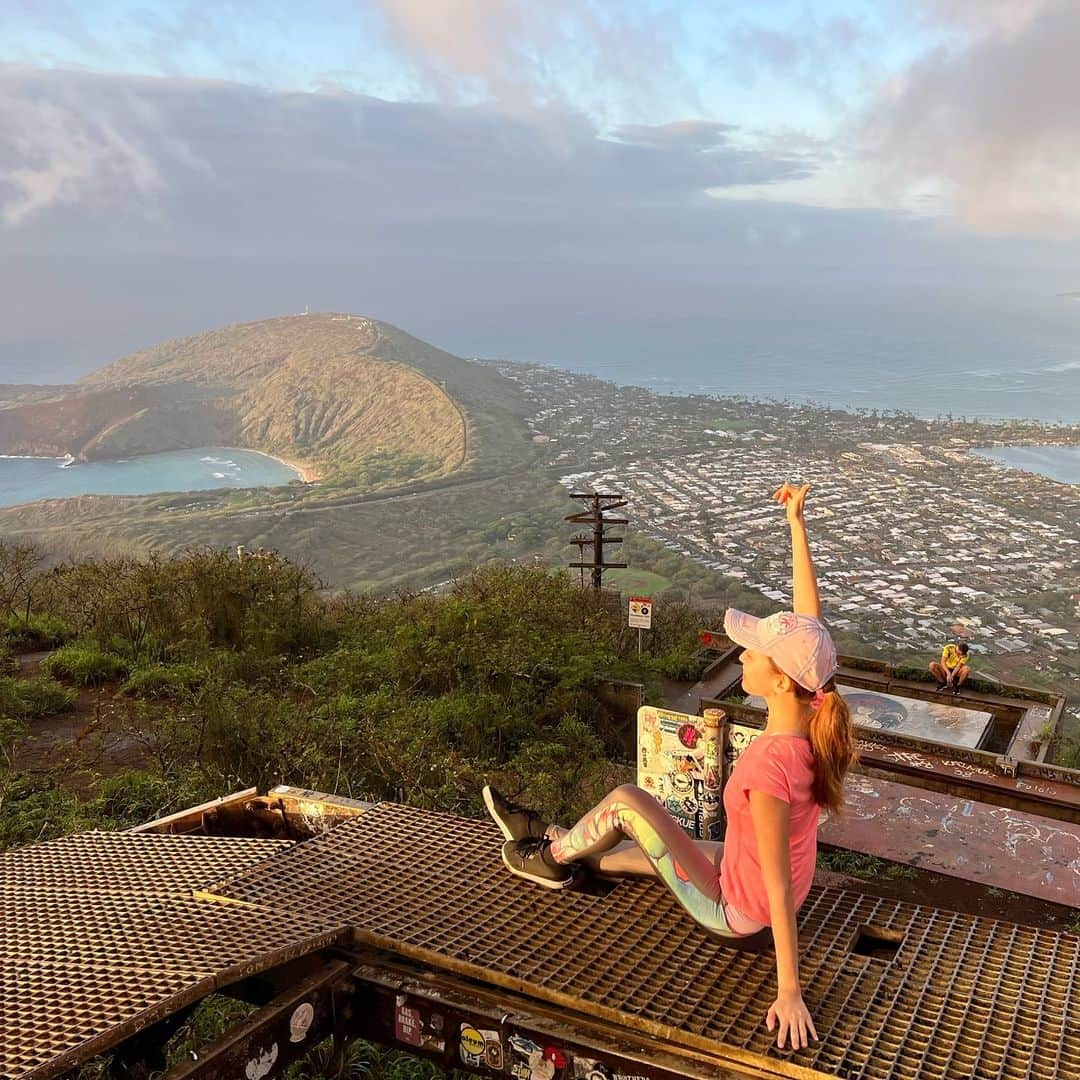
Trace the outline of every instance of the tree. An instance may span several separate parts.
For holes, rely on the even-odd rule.
[[[32,542],[14,543],[0,540],[0,603],[4,612],[10,615],[17,615],[21,610],[25,618],[29,618],[32,610],[36,573],[44,557],[42,550]]]

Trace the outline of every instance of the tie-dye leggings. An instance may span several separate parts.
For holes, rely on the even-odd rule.
[[[754,932],[761,926],[740,912],[731,911],[721,892],[719,869],[701,847],[681,829],[663,807],[645,791],[633,785],[624,785],[611,792],[566,833],[551,842],[551,854],[557,862],[566,863],[602,854],[614,848],[625,839],[633,840],[645,855],[655,872],[690,916],[707,930],[721,936],[739,937]]]

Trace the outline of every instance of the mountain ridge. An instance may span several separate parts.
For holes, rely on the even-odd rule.
[[[444,476],[470,464],[485,448],[483,413],[523,414],[524,407],[514,383],[370,317],[335,313],[281,317],[234,325],[167,341],[114,360],[65,388],[13,387],[1,414],[0,453],[71,455],[83,461],[213,445],[232,445],[286,457],[323,475],[348,474],[374,459],[411,458],[417,479]]]

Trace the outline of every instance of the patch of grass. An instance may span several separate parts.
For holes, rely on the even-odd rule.
[[[33,719],[68,711],[75,705],[76,692],[58,683],[50,677],[39,677],[27,679],[0,677],[0,713],[16,719]]]
[[[624,570],[612,570],[605,575],[605,581],[612,587],[619,590],[625,598],[634,595],[644,595],[659,598],[673,584],[669,578],[657,573],[642,569],[628,568]]]
[[[86,827],[76,797],[52,779],[18,774],[0,775],[0,851],[30,843],[51,839]]]
[[[915,877],[917,873],[915,868],[903,863],[890,863],[885,870],[883,876],[887,879],[910,879]]]
[[[42,662],[42,669],[51,675],[69,679],[81,686],[99,686],[106,682],[122,679],[128,674],[129,667],[127,661],[115,654],[104,650],[90,642],[72,643],[57,650]]]
[[[835,850],[831,851],[819,851],[817,867],[863,879],[882,878],[889,880],[913,879],[917,873],[916,869],[906,864],[890,862],[871,854],[846,850]]]
[[[124,694],[148,698],[175,698],[199,686],[205,679],[206,673],[193,665],[180,663],[174,665],[158,664],[150,665],[136,669],[121,686],[121,690]]]
[[[9,614],[0,621],[0,640],[8,644],[13,650],[24,651],[57,647],[69,641],[76,635],[67,623],[54,615],[46,614],[32,615],[28,618]]]
[[[885,861],[873,855],[849,850],[836,850],[832,851],[819,851],[818,856],[818,867],[855,877],[868,879],[881,876],[886,866]]]

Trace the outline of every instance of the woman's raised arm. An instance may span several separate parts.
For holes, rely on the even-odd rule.
[[[793,569],[793,609],[795,613],[821,619],[821,610],[817,582],[809,547],[803,510],[806,495],[810,488],[808,483],[798,487],[785,482],[773,495],[773,500],[785,505],[788,522],[791,528]]]

